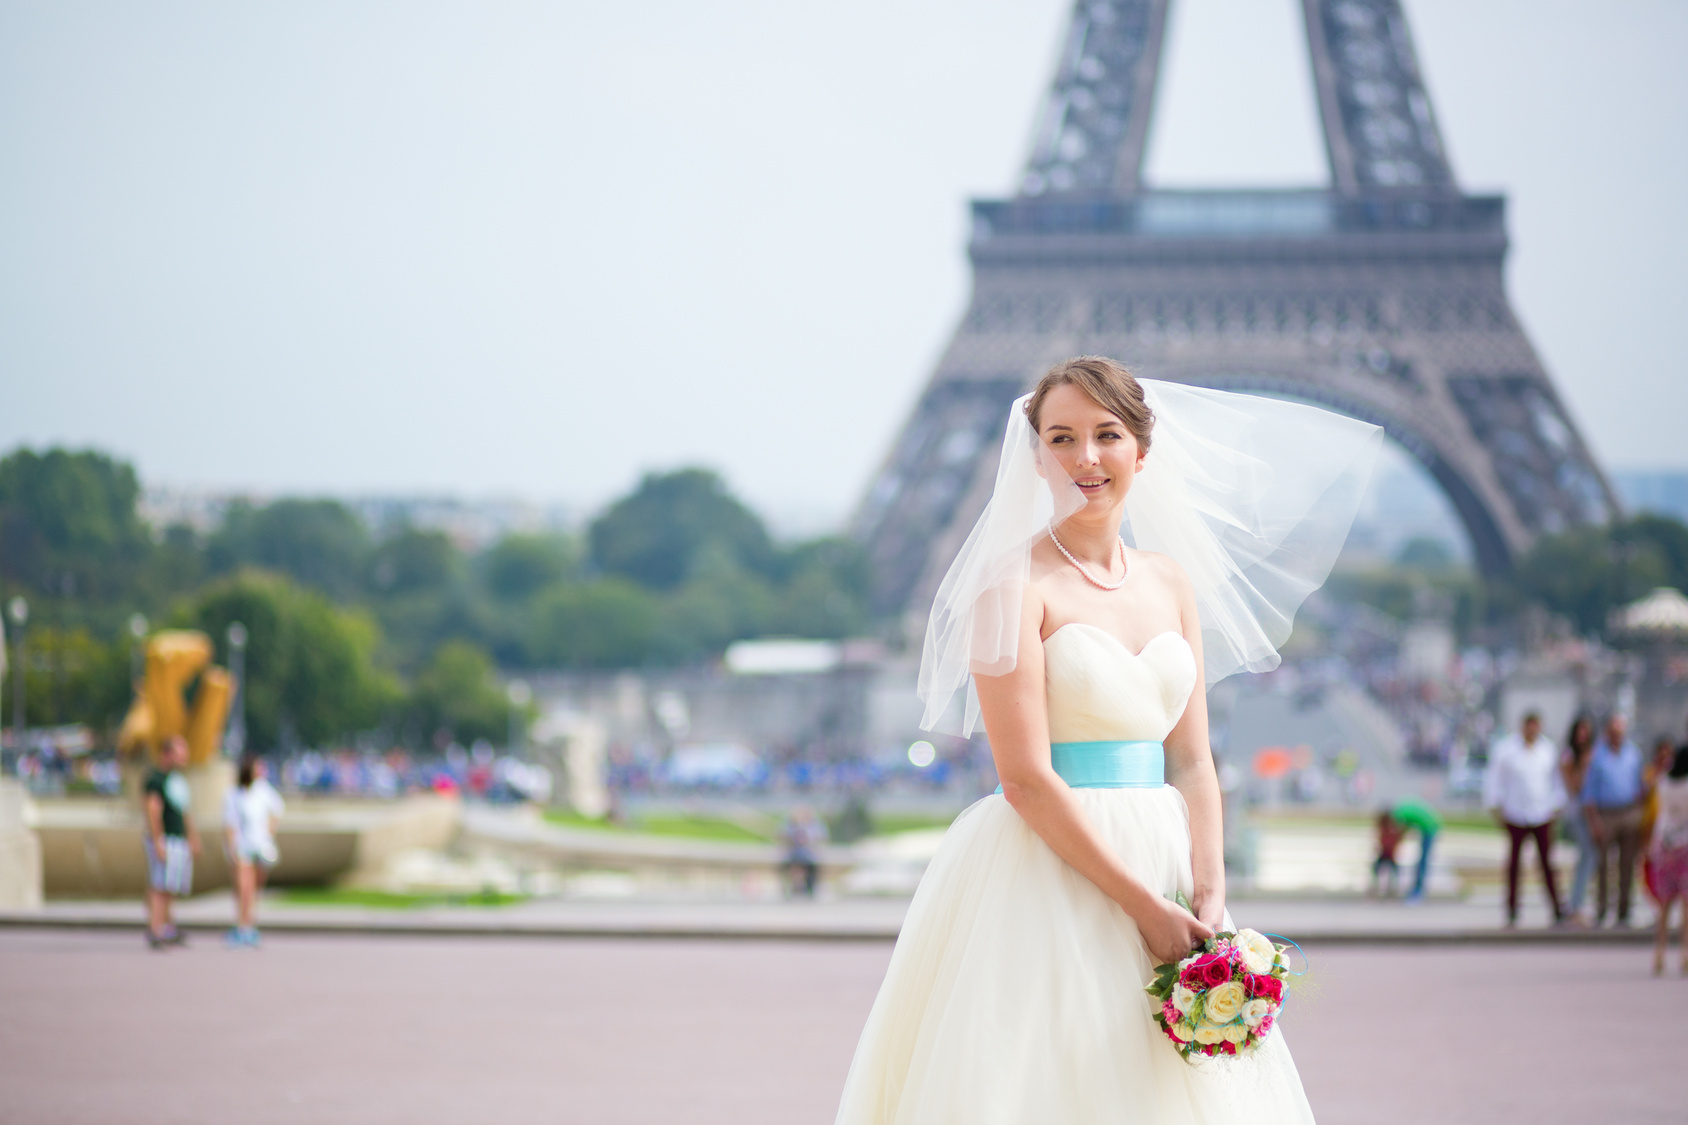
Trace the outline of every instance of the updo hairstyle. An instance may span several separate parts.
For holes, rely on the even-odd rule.
[[[1148,452],[1155,415],[1147,405],[1141,384],[1125,366],[1110,358],[1098,356],[1082,356],[1061,361],[1043,375],[1032,393],[1025,410],[1034,432],[1041,433],[1040,416],[1045,399],[1056,386],[1074,385],[1097,405],[1114,414],[1136,438],[1140,455]]]

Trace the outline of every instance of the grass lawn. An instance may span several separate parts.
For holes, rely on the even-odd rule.
[[[938,815],[912,814],[874,814],[870,816],[874,836],[882,836],[905,832],[947,827],[954,821],[954,816],[946,815]]]
[[[405,909],[440,905],[463,906],[507,906],[525,901],[528,896],[487,890],[461,895],[430,893],[400,893],[372,889],[317,887],[289,887],[283,893],[283,901],[290,905],[313,906],[351,906],[384,909]]]
[[[587,818],[569,809],[549,809],[544,814],[545,821],[564,827],[740,843],[769,843],[778,841],[781,821],[777,816],[752,815],[736,818],[670,813],[633,816],[625,825],[616,825],[600,818]],[[948,827],[954,817],[919,814],[875,814],[871,816],[872,834],[877,836],[917,830]]]
[[[759,818],[742,820],[686,814],[655,814],[632,817],[627,824],[617,825],[600,818],[588,818],[568,809],[551,809],[544,813],[545,820],[563,827],[740,843],[769,843],[778,838],[778,823],[771,818]]]
[[[1292,811],[1250,811],[1249,820],[1255,827],[1316,828],[1375,828],[1376,812],[1369,815],[1349,812],[1329,814],[1314,812],[1297,813]],[[1484,810],[1462,810],[1441,813],[1444,830],[1492,832],[1497,828],[1493,818]]]

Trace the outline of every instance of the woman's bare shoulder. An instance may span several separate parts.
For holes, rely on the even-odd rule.
[[[1029,580],[1034,585],[1055,575],[1062,574],[1068,565],[1065,559],[1058,551],[1046,535],[1033,545],[1030,554]]]
[[[1170,556],[1163,553],[1143,550],[1133,550],[1133,558],[1146,572],[1180,592],[1190,591],[1192,587],[1190,580],[1181,565]]]

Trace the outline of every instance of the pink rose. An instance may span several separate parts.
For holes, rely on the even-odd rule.
[[[1265,974],[1246,974],[1245,985],[1250,997],[1262,997],[1275,1004],[1282,1000],[1282,981],[1275,977]]]
[[[1192,967],[1198,974],[1203,985],[1208,988],[1215,988],[1231,979],[1232,971],[1228,958],[1218,954],[1208,954],[1198,959]]]

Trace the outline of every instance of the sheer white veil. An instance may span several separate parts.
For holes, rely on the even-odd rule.
[[[1354,520],[1382,441],[1382,428],[1299,403],[1153,380],[1140,380],[1154,419],[1149,453],[1127,496],[1124,538],[1136,548],[1164,553],[1183,566],[1194,587],[1200,616],[1207,686],[1241,669],[1263,671],[1276,667],[1296,609],[1326,578]],[[1085,498],[1034,433],[1025,414],[1028,394],[1010,408],[993,495],[937,591],[926,633],[917,691],[925,706],[921,727],[970,735],[979,717],[970,674],[1003,675],[1016,667],[1024,587],[1029,576],[1031,549],[1042,536],[1085,504]]]

